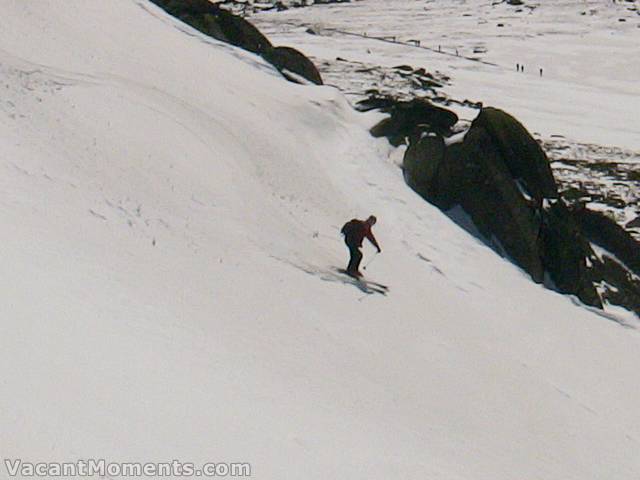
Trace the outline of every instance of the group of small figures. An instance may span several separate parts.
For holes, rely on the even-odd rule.
[[[524,72],[525,70],[525,66],[518,63],[516,65],[516,70],[519,72]],[[543,69],[541,68],[539,68],[539,74],[541,78],[543,75]]]

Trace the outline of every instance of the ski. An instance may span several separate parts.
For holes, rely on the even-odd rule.
[[[357,282],[379,293],[386,294],[389,290],[388,286],[375,281],[369,280],[361,276],[356,276],[348,273],[346,269],[340,268],[335,269],[340,273],[347,276]]]

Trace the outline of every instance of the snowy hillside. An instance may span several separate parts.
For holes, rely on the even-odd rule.
[[[11,0],[0,3],[0,136],[2,255],[2,301],[0,309],[0,450],[4,458],[35,462],[63,462],[102,458],[112,462],[249,462],[255,479],[386,479],[390,478],[499,479],[636,479],[640,473],[640,393],[637,370],[640,360],[640,336],[630,315],[591,312],[535,284],[408,189],[384,139],[375,142],[367,131],[380,117],[355,113],[336,88],[291,85],[258,57],[207,38],[170,17],[146,0]],[[390,286],[389,295],[369,294],[334,272],[348,254],[337,232],[344,221],[374,213],[380,219],[374,230],[384,251],[367,270],[367,275]],[[577,114],[575,124],[592,121]]]
[[[454,102],[447,105],[468,121],[476,118],[477,110],[454,103],[468,100],[504,109],[517,117],[543,142],[563,191],[574,190],[595,209],[611,212],[622,226],[640,217],[640,176],[640,128],[636,119],[640,106],[640,91],[636,83],[640,75],[640,59],[635,53],[640,43],[640,10],[637,2],[596,0],[525,1],[523,6],[480,0],[424,1],[402,0],[367,0],[251,15],[251,20],[276,43],[292,45],[310,55],[319,66],[326,83],[339,86],[353,102],[361,100],[367,88],[396,95],[403,92]],[[442,87],[430,92],[420,81],[393,67],[407,65],[432,73]],[[632,231],[640,238],[640,226]],[[525,71],[515,71],[519,64]]]

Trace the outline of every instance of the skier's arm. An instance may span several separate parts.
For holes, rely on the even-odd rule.
[[[378,243],[371,230],[369,229],[366,235],[366,238],[377,248],[378,252],[381,252],[381,249]]]

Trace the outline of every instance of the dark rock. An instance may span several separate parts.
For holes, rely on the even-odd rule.
[[[215,16],[209,14],[199,15],[197,16],[189,14],[184,14],[179,18],[184,22],[203,33],[222,42],[228,43],[232,43],[225,33],[220,23]]]
[[[189,14],[196,15],[213,13],[219,8],[213,4],[208,0],[153,0],[151,1],[164,9],[172,15],[177,16],[184,14]]]
[[[640,277],[640,242],[636,241],[624,228],[618,225],[615,221],[604,214],[581,207],[575,210],[575,216],[590,241],[598,245],[609,252],[621,261],[631,270]]]
[[[383,95],[376,89],[371,89],[364,92],[370,96],[363,100],[359,101],[356,105],[356,109],[364,112],[372,110],[377,109],[384,111],[390,111],[397,101],[391,97]]]
[[[557,186],[547,157],[540,146],[520,122],[510,115],[499,109],[488,107],[482,109],[479,115],[473,123],[477,127],[485,129],[492,137],[513,177],[521,181],[529,194],[539,201],[543,198],[558,198]]]
[[[626,226],[628,228],[636,228],[640,227],[640,215],[633,220],[627,223]]]
[[[235,15],[206,0],[151,0],[172,15],[204,33],[215,38],[255,53],[261,54],[272,48],[271,43],[258,29],[245,19]]]
[[[312,83],[319,85],[323,84],[321,76],[313,62],[303,54],[297,50],[290,47],[278,47],[268,50],[264,55],[265,60],[275,66],[279,71],[284,72],[288,71],[300,76]]]
[[[446,151],[446,144],[441,136],[426,132],[422,132],[418,129],[418,139],[410,142],[409,146],[404,156],[403,169],[405,180],[410,187],[430,202],[443,209],[447,209],[453,206],[453,203],[446,194],[440,194],[439,178],[442,176],[439,171],[444,162]]]
[[[416,125],[429,125],[432,132],[445,135],[457,123],[458,117],[454,112],[434,105],[425,99],[415,99],[408,101],[395,101],[386,99],[387,103],[391,105],[382,110],[390,114],[390,117],[382,121],[371,129],[371,134],[375,137],[387,137],[392,144],[397,146],[404,143],[406,137],[412,133]]]
[[[501,250],[517,264],[530,274],[534,281],[542,282],[544,278],[544,268],[539,254],[538,235],[540,222],[536,215],[536,210],[522,194],[508,167],[499,144],[490,133],[474,121],[466,135],[463,143],[453,145],[449,149],[445,168],[440,167],[440,171],[451,179],[439,178],[439,192],[445,195],[458,204],[468,213],[478,229],[486,239],[496,239]]]
[[[216,14],[209,21],[215,20],[229,43],[254,53],[263,54],[272,48],[270,41],[254,26],[246,20],[222,9],[218,9]]]
[[[499,110],[487,108],[473,121],[462,142],[446,146],[443,138],[435,134],[426,134],[415,124],[413,134],[406,135],[411,140],[404,159],[404,175],[409,186],[430,202],[445,210],[458,205],[465,211],[484,240],[500,253],[509,258],[531,275],[534,282],[543,283],[547,273],[560,292],[574,294],[587,304],[601,307],[600,299],[591,279],[587,260],[594,256],[588,241],[564,203],[557,199],[558,195],[546,156],[525,128],[512,117]]]
[[[583,303],[601,308],[602,304],[599,296],[593,284],[592,277],[588,263],[593,263],[595,255],[579,224],[574,218],[563,201],[559,200],[552,203],[550,207],[543,212],[543,220],[540,233],[541,241],[541,250],[544,266],[558,291],[577,295]]]
[[[313,62],[300,52],[290,47],[273,47],[270,41],[254,26],[248,21],[206,0],[151,0],[169,13],[202,32],[212,37],[260,55],[292,81],[298,81],[297,76],[301,77],[315,84],[322,84],[322,79]],[[295,75],[286,75],[287,71]]]
[[[621,306],[636,313],[640,318],[640,280],[636,277],[631,276],[626,268],[609,256],[605,254],[601,261],[595,262],[593,267],[592,274],[594,278],[604,279],[605,281],[601,283],[602,296],[603,300],[611,304]]]
[[[591,211],[582,206],[577,206],[574,213],[590,241],[604,250],[599,261],[594,262],[592,276],[599,284],[603,300],[615,305],[619,305],[634,312],[640,317],[640,242],[636,241],[630,234],[603,213]]]

